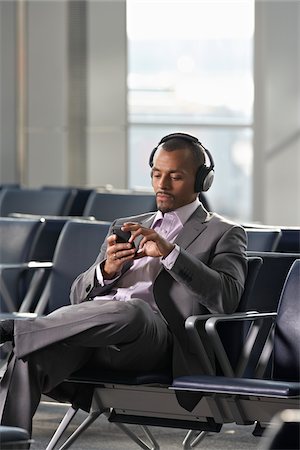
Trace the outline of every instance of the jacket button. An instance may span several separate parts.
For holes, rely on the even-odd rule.
[[[91,284],[89,284],[86,288],[86,292],[88,293],[91,289]]]

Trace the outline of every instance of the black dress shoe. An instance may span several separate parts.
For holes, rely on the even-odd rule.
[[[14,320],[10,319],[5,319],[7,320],[0,320],[0,344],[4,343],[5,342],[11,341],[13,340],[14,330]]]

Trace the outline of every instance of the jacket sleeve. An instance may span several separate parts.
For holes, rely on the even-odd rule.
[[[168,273],[178,282],[177,287],[181,285],[182,294],[185,291],[185,298],[190,293],[203,306],[211,313],[233,313],[237,307],[242,294],[247,271],[247,264],[246,249],[247,243],[246,234],[243,228],[237,225],[233,225],[221,234],[209,253],[205,254],[194,252],[191,254],[188,249],[181,249],[178,257],[173,267]]]

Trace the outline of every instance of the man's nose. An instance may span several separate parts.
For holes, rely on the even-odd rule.
[[[166,189],[170,187],[170,181],[169,177],[165,175],[166,176],[161,176],[159,182],[159,188],[164,189]]]

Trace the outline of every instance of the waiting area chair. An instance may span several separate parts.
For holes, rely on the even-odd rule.
[[[300,253],[300,227],[294,227],[296,228],[290,227],[281,227],[281,237],[277,246],[276,251],[286,253],[296,253],[296,252]]]
[[[72,193],[72,198],[70,202],[70,206],[68,211],[68,215],[73,216],[82,216],[85,207],[90,194],[95,190],[87,188],[82,188],[75,186],[71,186],[63,187],[46,185],[41,188],[44,190],[59,190],[67,192],[71,189]]]
[[[19,189],[8,188],[1,190],[0,201],[0,216],[6,217],[13,213],[19,213],[43,215],[68,215],[73,199],[74,193],[72,189],[63,190],[59,189],[35,189],[23,188]]]
[[[254,286],[252,296],[252,309],[259,312],[273,312],[277,311],[279,301],[284,284],[288,273],[294,261],[299,258],[299,253],[263,252],[247,252],[248,256],[256,256],[262,258],[263,264],[259,272]]]
[[[280,228],[275,228],[271,229],[265,228],[245,228],[247,236],[248,241],[247,248],[248,251],[261,251],[259,252],[275,251],[281,238],[282,233]]]
[[[11,427],[0,425],[0,446],[1,450],[22,450],[28,449],[30,444],[33,442],[30,438],[28,433],[25,429],[17,427]]]
[[[299,325],[300,317],[300,304],[299,300],[300,284],[300,258],[292,264],[283,289],[277,313],[256,313],[242,314],[231,317],[222,317],[212,318],[206,321],[205,328],[214,346],[215,353],[220,359],[220,364],[227,359],[219,338],[216,325],[221,321],[252,321],[252,345],[260,332],[265,333],[267,328],[266,340],[257,364],[264,368],[267,366],[270,342],[273,346],[272,361],[272,375],[269,379],[261,377],[246,378],[235,376],[194,376],[180,377],[174,380],[172,387],[176,392],[182,391],[201,395],[206,398],[213,398],[226,410],[230,412],[236,424],[246,424],[257,422],[257,428],[260,433],[276,414],[285,409],[298,409],[300,400],[300,329]],[[203,319],[199,318],[195,318],[196,322]]]
[[[99,249],[109,230],[110,222],[90,221],[82,219],[75,219],[66,222],[61,232],[57,242],[52,262],[31,262],[20,264],[21,269],[33,272],[37,271],[41,268],[44,268],[50,272],[47,282],[37,302],[31,303],[34,297],[30,289],[27,292],[19,308],[19,313],[31,313],[38,315],[49,313],[58,308],[69,304],[69,294],[71,285],[77,276],[91,266],[99,253]],[[15,314],[16,319],[19,316]]]
[[[34,254],[34,250],[43,230],[45,224],[44,220],[39,218],[31,219],[24,218],[19,220],[6,217],[0,217],[0,290],[1,312],[10,312],[17,311],[20,305],[28,284],[23,271],[23,264],[28,262],[33,259]]]
[[[107,221],[111,222],[116,219],[122,217],[126,217],[156,210],[155,196],[151,194],[132,192],[125,193],[111,192],[112,193],[104,192],[98,192],[94,191],[89,197],[83,212],[83,216],[93,216],[98,220]]]

